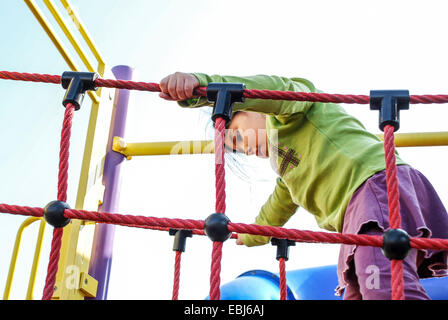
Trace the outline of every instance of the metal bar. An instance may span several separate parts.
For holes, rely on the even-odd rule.
[[[45,233],[46,221],[43,219],[41,219],[39,229],[39,231],[36,243],[34,255],[33,262],[30,274],[27,291],[26,298],[26,300],[33,300],[33,295],[37,273],[40,257],[42,246],[44,234]]]
[[[117,90],[116,98],[113,111],[106,157],[104,165],[103,179],[105,188],[104,200],[100,207],[100,212],[117,212],[119,209],[119,197],[120,175],[121,165],[125,158],[123,155],[112,151],[112,142],[114,136],[124,136],[130,91],[128,90]],[[107,224],[97,224],[95,228],[95,232],[90,265],[89,270],[89,274],[98,281],[97,294],[95,298],[85,298],[88,299],[103,300],[107,299],[108,286],[110,277],[115,226]],[[122,80],[132,80],[132,69],[127,66],[117,66],[111,69],[116,78]]]
[[[56,47],[59,52],[70,68],[71,70],[76,71],[80,71],[79,67],[76,64],[73,59],[67,51],[61,41],[56,34],[52,28],[42,12],[37,6],[33,0],[24,0],[27,5],[44,30],[50,38],[50,39]],[[92,101],[97,102],[99,101],[98,97],[94,91],[88,91],[88,94]]]
[[[448,132],[420,132],[418,133],[399,133],[395,134],[395,143],[397,147],[408,147],[431,146],[448,146]],[[376,134],[382,140],[384,140],[384,134]]]
[[[197,154],[209,154],[214,153],[214,141],[211,140],[185,141],[150,142],[142,143],[128,143],[119,137],[114,137],[113,150],[122,154],[127,157],[134,156],[159,155]]]
[[[71,69],[75,71],[80,71],[73,59],[64,47],[62,43],[44,16],[41,10],[37,6],[33,0],[24,0],[27,5],[36,18],[55,46]]]
[[[67,12],[76,26],[78,27],[80,33],[90,49],[97,60],[99,64],[99,70],[98,70],[101,76],[103,76],[104,71],[105,63],[102,57],[94,43],[91,37],[87,31],[84,27],[76,13],[72,8],[68,0],[61,0],[62,5],[64,6]]]
[[[36,217],[30,217],[24,221],[18,229],[15,242],[11,259],[10,266],[7,279],[3,297],[3,300],[8,300],[9,298],[13,280],[15,271],[16,264],[20,247],[22,236],[25,229],[30,225],[36,221],[43,219]]]
[[[75,37],[67,26],[61,15],[57,10],[51,0],[43,0],[45,4],[68,39],[89,71],[94,73],[96,70],[91,63],[80,46],[78,42]]]
[[[116,136],[113,142],[113,150],[122,154],[128,157],[136,156],[159,155],[197,154],[207,154],[214,153],[214,142],[211,140],[185,141],[148,142],[136,143],[129,143],[120,137]],[[395,142],[397,147],[439,146],[448,146],[448,132],[423,132],[419,133],[399,133],[395,134]],[[384,140],[383,134],[376,134],[380,139]]]

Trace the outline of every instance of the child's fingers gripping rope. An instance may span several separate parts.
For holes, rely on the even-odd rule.
[[[193,97],[193,93],[195,88],[199,87],[199,82],[197,78],[193,75],[188,73],[177,72],[166,77],[161,80],[160,85],[161,93],[158,95],[162,98],[171,101],[179,101],[186,100]]]

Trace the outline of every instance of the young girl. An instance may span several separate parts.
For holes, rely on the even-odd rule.
[[[361,123],[337,104],[253,99],[246,99],[244,103],[234,104],[233,117],[226,131],[226,149],[270,159],[272,166],[279,176],[274,190],[261,209],[254,222],[260,225],[283,226],[300,206],[315,216],[319,227],[331,231],[354,234],[380,235],[389,228],[384,151],[383,143],[376,135],[369,133]],[[397,173],[399,184],[402,226],[412,237],[448,238],[448,215],[434,188],[424,175],[403,161],[396,152]],[[339,286],[335,289],[338,296],[344,292],[344,299],[391,299],[391,280],[390,261],[381,253],[381,248],[350,245],[341,245],[338,267]],[[312,83],[304,79],[261,75],[242,77],[181,73],[177,72],[164,78],[160,83],[162,98],[178,102],[183,107],[198,107],[210,105],[205,97],[193,97],[193,90],[200,86],[206,86],[211,82],[223,82],[244,83],[247,89],[259,89],[306,92],[318,92]],[[406,299],[430,299],[419,282],[419,277],[447,276],[447,251],[412,250],[403,262]],[[269,237],[240,234],[236,243],[248,246],[264,245],[270,241]]]

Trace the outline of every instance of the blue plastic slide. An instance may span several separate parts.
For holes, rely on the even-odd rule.
[[[287,272],[287,283],[288,287],[287,300],[342,300],[342,297],[338,297],[334,295],[334,291],[338,284],[337,280],[336,265],[302,269]],[[226,284],[221,287],[221,300],[278,300],[280,295],[280,281],[278,275],[267,271],[259,270],[252,270],[242,274],[234,280]],[[421,282],[429,296],[434,300],[448,300],[448,277],[436,278],[422,279]]]

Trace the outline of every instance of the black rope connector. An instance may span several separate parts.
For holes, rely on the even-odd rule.
[[[271,243],[273,246],[277,246],[276,259],[279,260],[282,258],[286,261],[290,260],[289,259],[289,247],[291,246],[295,246],[295,241],[287,239],[284,239],[272,238]]]
[[[43,216],[46,222],[56,228],[60,228],[64,227],[70,223],[71,219],[64,217],[64,209],[71,209],[67,203],[60,201],[52,201],[46,205],[43,209]]]
[[[406,258],[409,253],[411,249],[410,241],[410,237],[407,232],[401,229],[390,229],[383,234],[383,242],[382,251],[385,256],[390,260],[402,260]]]
[[[228,224],[230,221],[228,217],[224,214],[220,213],[214,213],[207,217],[205,221],[204,229],[205,233],[212,241],[216,241],[223,242],[230,238],[232,233],[228,230]]]
[[[226,122],[226,127],[232,118],[232,114],[233,104],[236,102],[244,102],[244,93],[245,85],[240,83],[209,83],[207,87],[207,97],[210,102],[214,102],[214,106],[213,110],[212,117],[214,123],[218,117],[224,118]]]
[[[170,228],[169,231],[169,235],[174,236],[173,251],[176,251],[185,252],[186,244],[186,239],[187,237],[191,238],[193,234],[192,230],[176,229]]]
[[[408,90],[371,90],[370,93],[370,110],[379,110],[379,127],[383,132],[386,125],[390,125],[394,126],[394,131],[398,131],[400,124],[400,118],[399,114],[400,110],[409,110],[410,96]]]
[[[88,90],[96,91],[98,89],[95,84],[95,82],[99,77],[98,73],[83,72],[79,72],[67,71],[62,74],[61,83],[62,87],[67,90],[62,104],[66,107],[68,103],[72,103],[75,107],[75,110],[79,110],[84,98],[85,92]]]

